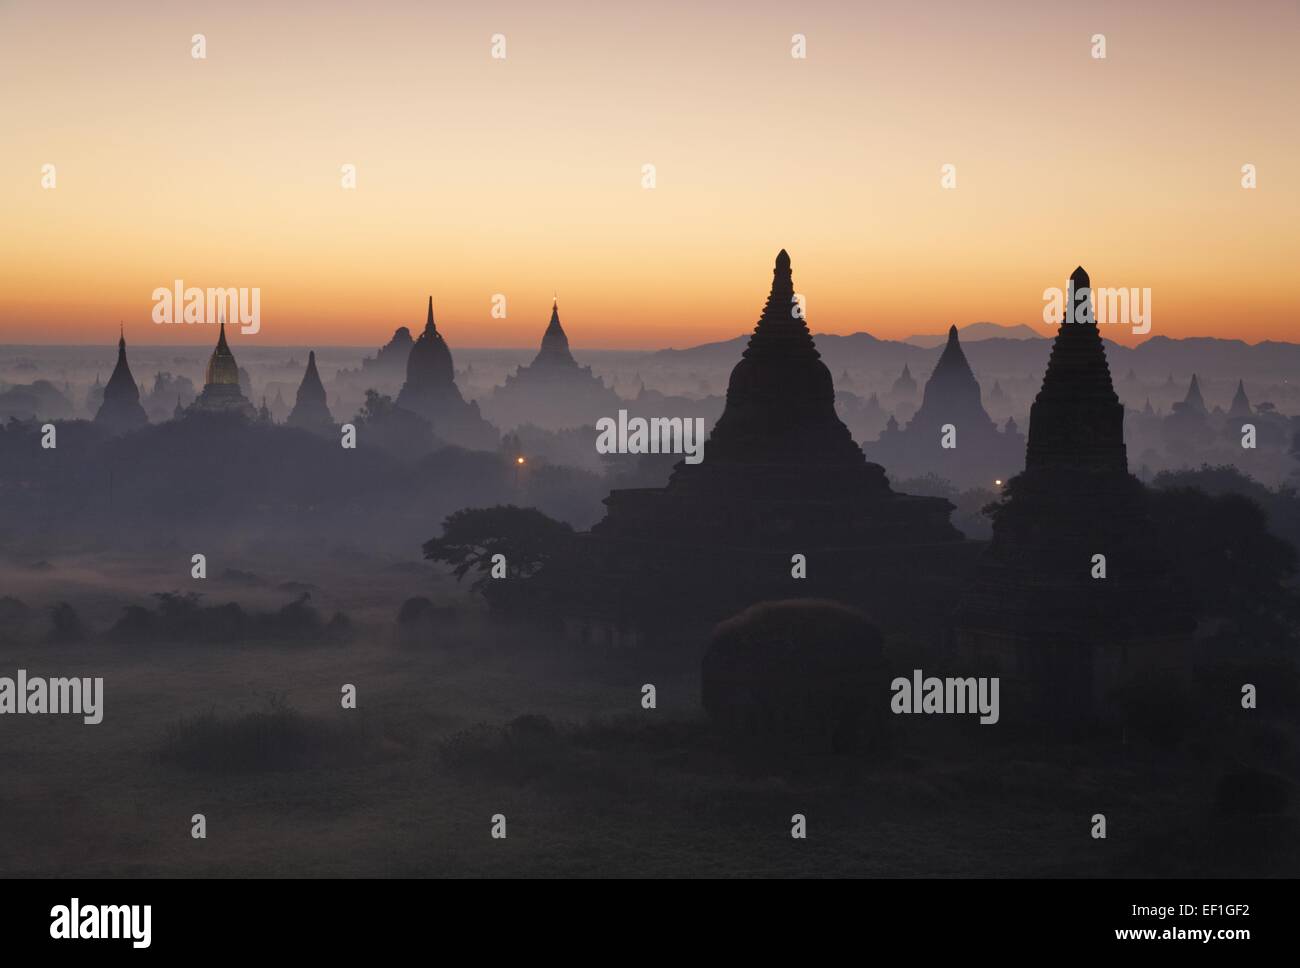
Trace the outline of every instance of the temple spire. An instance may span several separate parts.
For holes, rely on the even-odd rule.
[[[577,364],[570,352],[569,343],[558,314],[558,296],[553,298],[552,314],[542,340],[539,352],[533,363],[558,364],[577,367]]]
[[[1183,406],[1185,410],[1198,413],[1203,413],[1207,412],[1203,397],[1200,390],[1197,374],[1193,373],[1186,396],[1183,402]]]
[[[433,311],[431,294],[428,299],[427,316],[426,321],[425,332],[436,333],[436,328]]]
[[[1239,379],[1238,386],[1228,412],[1228,417],[1241,417],[1250,416],[1252,412],[1252,408],[1244,388],[1244,382]]]
[[[1127,470],[1127,461],[1123,433],[1123,407],[1114,391],[1103,342],[1093,314],[1090,281],[1087,272],[1080,266],[1071,274],[1068,285],[1069,298],[1054,342],[1042,386],[1032,406],[1026,457],[1027,469],[1045,465],[1102,467]]]

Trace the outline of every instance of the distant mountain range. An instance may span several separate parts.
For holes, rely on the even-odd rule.
[[[988,322],[979,322],[958,327],[960,338],[963,344],[995,338],[1016,339],[1038,339],[1051,338],[1051,334],[1044,334],[1024,324],[1009,326]],[[939,334],[910,336],[904,342],[917,346],[930,348],[944,345],[948,337],[946,331]]]
[[[1107,356],[1115,382],[1123,380],[1131,368],[1147,383],[1173,375],[1176,381],[1185,383],[1193,372],[1225,378],[1281,384],[1300,382],[1300,344],[1274,341],[1248,344],[1241,340],[1204,337],[1177,339],[1157,335],[1132,348],[1106,341]],[[846,335],[814,334],[818,349],[835,377],[845,369],[860,372],[900,371],[906,363],[919,381],[927,378],[941,351],[940,345],[917,345],[915,336],[903,341],[879,339],[864,331]],[[976,374],[1042,376],[1053,343],[1050,338],[1030,338],[1021,331],[1037,334],[1027,326],[1005,327],[982,322],[967,328],[983,334],[1013,332],[1015,336],[994,335],[972,338],[961,330],[963,350]],[[684,349],[668,349],[647,354],[646,360],[653,364],[668,366],[730,367],[740,358],[748,341],[749,335]]]

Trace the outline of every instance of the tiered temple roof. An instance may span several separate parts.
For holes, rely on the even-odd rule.
[[[226,340],[224,319],[220,325],[218,341],[207,366],[204,388],[191,406],[190,410],[202,413],[216,413],[236,415],[254,420],[257,415],[255,408],[245,395],[241,387],[239,368]]]
[[[1080,466],[1126,472],[1128,464],[1123,434],[1123,406],[1113,388],[1102,339],[1092,311],[1090,279],[1081,266],[1070,277],[1071,300],[1054,342],[1042,386],[1031,408],[1026,458],[1026,469],[1048,466]]]
[[[537,354],[531,363],[520,367],[486,398],[483,404],[485,412],[502,427],[515,427],[525,423],[533,423],[555,429],[593,424],[602,417],[613,417],[626,403],[588,367],[580,365],[572,355],[558,312],[558,301],[553,301],[552,311]]]

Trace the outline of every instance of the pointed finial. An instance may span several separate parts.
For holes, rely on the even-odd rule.
[[[958,341],[958,327],[954,324],[949,327],[948,339],[950,343]]]
[[[428,298],[428,305],[425,331],[436,331],[433,312],[431,294]]]
[[[1090,288],[1090,276],[1080,265],[1071,275],[1070,281],[1076,289],[1086,288]]]
[[[776,258],[775,267],[777,271],[786,272],[790,270],[791,262],[790,258],[786,250],[782,248],[779,252]]]

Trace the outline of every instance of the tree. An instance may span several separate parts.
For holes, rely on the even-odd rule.
[[[457,579],[461,579],[473,569],[480,574],[470,587],[479,591],[489,581],[495,555],[504,555],[507,578],[530,577],[551,557],[568,543],[573,534],[572,526],[553,519],[534,508],[522,508],[512,505],[498,505],[493,507],[461,509],[444,520],[442,536],[428,541],[423,545],[424,558],[450,564]]]

